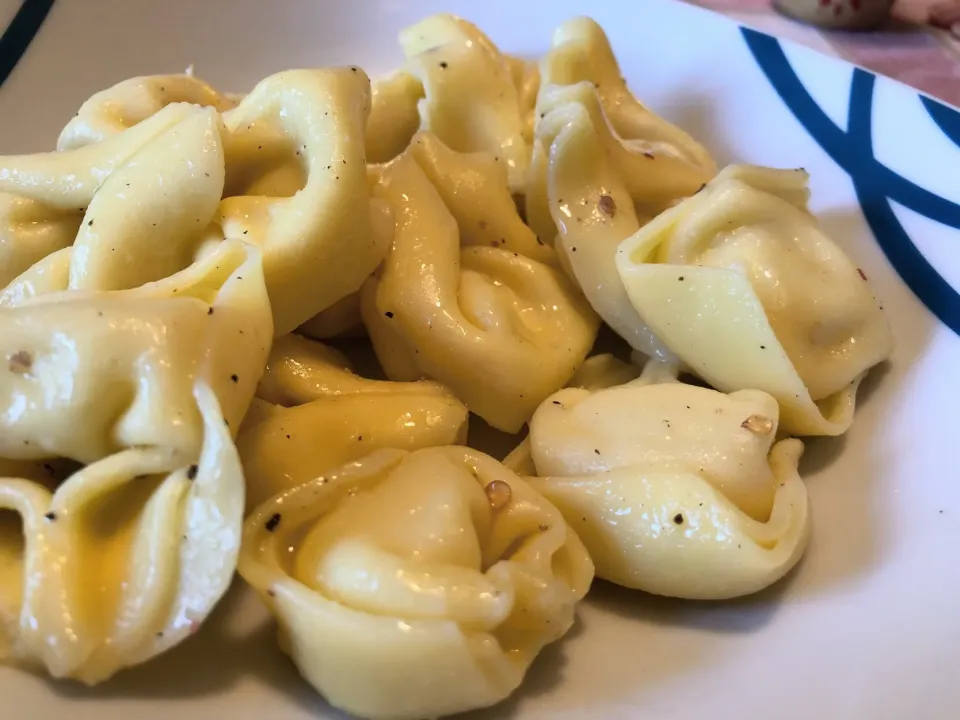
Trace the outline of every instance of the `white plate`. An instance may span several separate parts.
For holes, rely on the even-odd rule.
[[[779,718],[955,718],[960,716],[960,610],[960,562],[960,487],[957,482],[956,385],[960,363],[960,163],[960,114],[923,98],[914,91],[830,58],[742,29],[713,14],[663,0],[579,3],[568,0],[494,2],[374,0],[339,2],[228,0],[105,0],[82,2],[59,0],[0,92],[0,153],[51,149],[61,127],[89,94],[131,75],[179,71],[194,62],[201,77],[224,89],[244,89],[271,72],[297,66],[356,63],[377,74],[401,61],[394,39],[399,28],[434,11],[453,11],[475,20],[504,50],[536,57],[546,49],[552,28],[570,16],[588,11],[606,28],[633,89],[654,108],[698,137],[723,164],[733,160],[810,170],[814,205],[826,227],[860,264],[884,301],[899,344],[892,361],[868,379],[853,428],[844,438],[811,441],[802,466],[813,501],[814,541],[800,568],[773,590],[743,602],[715,604],[666,601],[597,584],[580,613],[580,621],[566,640],[542,653],[517,697],[476,718]],[[199,635],[161,658],[92,690],[0,668],[1,717],[109,720],[177,718],[335,718],[274,646],[273,633],[255,599],[235,589]],[[18,33],[8,32],[0,43],[0,72],[30,33],[31,15],[51,0],[26,0]],[[0,0],[0,28],[14,16],[20,0]]]

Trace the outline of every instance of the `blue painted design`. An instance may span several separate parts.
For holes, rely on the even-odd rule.
[[[921,97],[921,101],[930,117],[946,136],[955,144],[960,148],[960,113],[953,109],[941,103],[926,97]]]
[[[860,69],[854,69],[849,106],[848,130],[842,130],[820,108],[803,85],[775,38],[744,28],[742,32],[749,48],[761,69],[786,105],[810,135],[851,178],[864,216],[885,255],[915,295],[949,328],[960,336],[960,296],[919,252],[896,217],[890,202],[895,201],[921,215],[953,228],[960,229],[960,206],[925,190],[894,172],[875,159],[873,151],[871,120],[875,76]],[[941,126],[960,130],[960,114],[937,103]]]
[[[0,38],[0,87],[5,82],[24,54],[47,16],[55,0],[24,0],[13,19]]]

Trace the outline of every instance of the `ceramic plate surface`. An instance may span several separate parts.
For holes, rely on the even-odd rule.
[[[852,430],[842,438],[811,440],[802,467],[812,500],[815,529],[810,551],[795,572],[770,591],[741,602],[712,604],[666,601],[597,583],[567,639],[542,653],[515,699],[471,717],[500,718],[843,719],[959,718],[960,598],[960,485],[958,479],[956,412],[960,363],[960,114],[890,80],[740,27],[716,15],[665,0],[580,2],[568,0],[495,2],[375,0],[341,2],[228,0],[56,0],[0,0],[0,79],[0,153],[50,150],[63,126],[89,94],[133,75],[181,71],[193,62],[199,75],[222,90],[244,90],[269,73],[292,67],[358,63],[374,75],[401,63],[396,31],[430,13],[449,10],[474,20],[505,51],[536,58],[547,49],[552,28],[571,16],[587,13],[604,25],[633,90],[655,110],[695,135],[722,164],[735,161],[806,169],[812,174],[812,205],[826,229],[867,273],[888,314],[899,344],[891,362],[870,374]],[[183,718],[338,718],[304,682],[275,646],[273,628],[255,598],[235,587],[199,635],[157,660],[92,689],[0,668],[0,717],[87,720]]]

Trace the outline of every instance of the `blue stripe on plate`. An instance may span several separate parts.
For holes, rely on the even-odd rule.
[[[803,85],[776,39],[742,27],[744,38],[757,63],[787,107],[810,135],[851,177],[863,213],[879,245],[899,275],[926,307],[954,332],[960,335],[960,296],[920,253],[896,217],[891,205],[891,199],[923,216],[953,228],[960,228],[960,206],[936,195],[905,179],[876,160],[873,151],[871,121],[875,76],[860,69],[854,70],[849,103],[849,130],[841,130],[822,110]],[[960,130],[960,113],[936,102],[937,126]]]
[[[925,97],[921,97],[921,101],[925,108],[928,114],[946,136],[955,144],[960,148],[960,112],[930,98]]]
[[[48,14],[55,0],[24,0],[13,19],[0,38],[0,85],[1,87],[26,51]]]

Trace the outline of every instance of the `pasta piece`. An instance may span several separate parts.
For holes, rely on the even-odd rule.
[[[507,175],[503,164],[495,161],[489,153],[481,152],[468,154],[455,152],[446,147],[434,134],[422,132],[416,135],[410,147],[410,153],[430,180],[457,222],[462,246],[498,247],[547,264],[557,265],[556,254],[535,235],[518,214],[507,184]]]
[[[530,147],[524,136],[524,115],[510,62],[478,28],[463,19],[438,13],[402,31],[399,39],[410,70],[422,83],[426,97],[419,102],[421,129],[431,131],[448,147],[462,153],[485,151],[506,165],[511,192],[522,193],[530,155]]]
[[[309,338],[320,340],[339,337],[362,337],[366,335],[360,308],[360,295],[359,291],[346,296],[304,323],[296,331]]]
[[[84,212],[98,189],[114,170],[123,166],[146,145],[189,116],[201,111],[194,106],[182,102],[169,105],[140,123],[104,141],[64,152],[42,153],[18,156],[0,156],[0,193],[10,193],[39,202],[55,210],[70,212]]]
[[[541,90],[538,104],[558,86],[572,86],[584,82],[592,84],[612,130],[630,149],[653,154],[658,159],[662,159],[669,169],[662,167],[656,175],[663,181],[669,179],[671,173],[688,174],[688,181],[683,188],[690,194],[716,173],[716,165],[707,151],[687,133],[661,118],[644,106],[628,89],[607,37],[601,27],[590,18],[580,17],[565,22],[555,30],[552,41],[553,48],[541,61]],[[650,190],[659,183],[651,180]]]
[[[202,381],[197,381],[194,411],[202,418],[197,450],[191,453],[160,446],[127,449],[93,463],[67,479],[52,495],[42,484],[21,479],[0,478],[0,515],[12,510],[21,518],[20,527],[6,525],[7,532],[0,533],[0,581],[0,662],[44,668],[53,676],[74,678],[91,685],[107,679],[123,667],[140,664],[178,644],[196,631],[231,583],[239,551],[243,503],[243,474],[213,391]]]
[[[462,443],[466,441],[468,413],[465,407],[444,386],[428,381],[401,383],[371,380],[355,375],[344,357],[333,349],[291,334],[276,340],[257,393],[261,400],[246,418],[237,441],[247,478],[249,508],[270,498],[381,448],[414,449]]]
[[[571,112],[565,105],[581,105],[590,116],[600,143],[638,210],[646,220],[669,207],[678,199],[690,196],[716,173],[715,163],[704,148],[686,133],[651,112],[629,92],[608,41],[600,26],[588,18],[576,18],[561,25],[554,33],[553,48],[541,61],[541,83],[534,117],[537,127],[554,111]],[[532,228],[542,238],[551,238],[555,231],[547,201],[546,190],[549,144],[535,138],[526,191],[526,214]]]
[[[618,173],[606,154],[596,128],[596,121],[580,103],[568,103],[549,113],[539,124],[537,130],[538,141],[549,150],[548,189],[547,193],[552,221],[560,231],[554,244],[565,264],[593,307],[609,326],[635,349],[646,355],[666,359],[671,353],[656,337],[632,305],[617,271],[615,256],[619,243],[640,229],[640,225],[629,194],[620,178],[628,175]],[[596,101],[592,90],[587,90],[589,97]]]
[[[51,293],[27,299],[0,312],[0,354],[7,359],[0,380],[3,431],[0,435],[0,513],[5,517],[0,535],[0,582],[0,661],[44,669],[55,677],[71,677],[89,684],[101,683],[122,668],[147,661],[195,632],[230,584],[238,556],[244,497],[243,474],[230,434],[246,412],[265,362],[272,329],[259,252],[251,246],[227,241],[207,258],[164,280],[126,291],[91,293],[77,290]],[[86,464],[50,492],[65,463],[60,457]],[[51,477],[38,477],[28,461],[36,461]]]
[[[608,352],[587,358],[568,383],[567,387],[576,388],[582,388],[593,391],[625,384],[637,379],[641,374],[641,369],[637,364],[623,362]]]
[[[403,155],[384,169],[374,192],[391,203],[398,221],[393,247],[379,274],[364,284],[361,301],[362,314],[377,355],[389,379],[414,380],[425,376],[444,383],[474,412],[498,429],[516,433],[545,397],[564,385],[583,361],[594,340],[599,324],[591,309],[560,272],[518,254],[491,247],[459,247],[457,224],[435,189],[410,155]]]
[[[7,193],[0,193],[0,285],[5,286],[45,257],[72,244],[80,226],[82,213],[75,209],[70,211],[58,211],[48,207],[39,202]]]
[[[69,150],[100,142],[114,136],[152,116],[171,103],[187,103],[211,107],[220,113],[232,108],[235,104],[229,97],[222,95],[191,73],[147,76],[131,78],[95,94],[85,102],[63,130],[57,144],[57,151]]]
[[[303,676],[336,707],[363,718],[412,719],[445,715],[498,703],[517,688],[532,660],[544,646],[561,638],[573,624],[575,604],[586,594],[594,572],[583,546],[555,508],[492,458],[464,447],[424,449],[413,453],[381,451],[305,484],[260,506],[246,521],[239,570],[280,621],[280,646],[291,656]]]
[[[399,71],[374,82],[372,88],[372,105],[366,129],[366,157],[368,163],[380,163],[389,161],[404,151],[419,128],[420,122],[418,103],[424,96],[423,87],[418,79],[406,71]]]
[[[784,429],[794,435],[837,435],[846,431],[852,420],[857,386],[867,369],[889,357],[894,343],[889,325],[870,290],[864,275],[820,228],[806,208],[806,173],[731,165],[697,195],[664,214],[623,242],[617,256],[618,268],[633,305],[659,338],[700,377],[724,392],[757,387],[778,400]]]
[[[233,429],[238,427],[256,388],[267,357],[271,332],[269,306],[263,285],[260,255],[255,248],[228,241],[213,255],[164,280],[131,290],[106,293],[72,291],[43,294],[0,311],[0,356],[7,360],[0,378],[0,457],[27,460],[63,457],[89,464],[128,447],[156,446],[187,454],[199,452],[200,420],[193,398],[196,377],[203,376],[216,394],[223,416]]]
[[[515,56],[505,56],[510,69],[512,78],[517,92],[520,109],[523,120],[523,139],[528,143],[532,143],[535,121],[535,111],[536,101],[540,86],[540,71],[537,63],[527,61]]]
[[[191,264],[199,242],[218,207],[224,184],[224,159],[221,141],[221,120],[212,107],[191,114],[148,144],[107,178],[92,199],[74,242],[69,275],[69,287],[88,290],[123,290],[168,277]]]
[[[809,536],[809,513],[806,489],[796,470],[803,447],[796,439],[774,444],[779,409],[774,398],[760,391],[745,390],[726,395],[713,390],[674,382],[659,383],[656,368],[634,382],[604,390],[566,389],[555,394],[539,408],[530,425],[529,450],[538,477],[527,480],[558,507],[584,542],[596,566],[597,576],[624,586],[662,595],[693,599],[725,599],[756,592],[783,577],[802,556]]]
[[[34,297],[67,289],[69,278],[70,267],[73,251],[73,247],[66,247],[44,257],[11,281],[9,285],[0,292],[0,307],[10,306],[20,304]]]
[[[255,154],[265,136],[273,139],[273,148],[292,143],[307,175],[304,188],[291,197],[235,196],[222,200],[217,221],[228,238],[244,239],[263,248],[265,275],[277,336],[284,335],[359,288],[383,258],[389,247],[389,236],[376,228],[390,225],[383,206],[369,201],[363,134],[370,108],[369,81],[359,68],[287,71],[264,79],[236,108],[224,115],[227,132],[225,153],[228,164],[241,161],[246,154]]]

